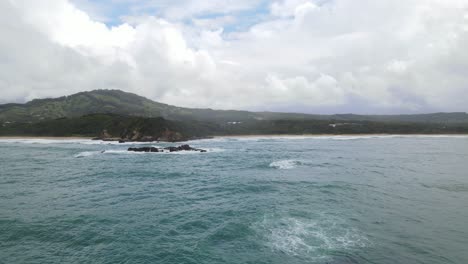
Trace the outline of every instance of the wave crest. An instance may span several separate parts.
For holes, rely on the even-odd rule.
[[[163,152],[140,152],[128,151],[125,149],[114,150],[110,149],[112,150],[92,151],[87,151],[81,152],[73,156],[76,158],[84,158],[102,154],[119,155],[142,155],[146,154],[153,155],[181,155],[202,154],[206,154],[204,153],[195,151],[183,151],[171,152],[167,151]],[[203,148],[208,151],[206,153],[216,153],[225,151],[224,149],[218,148]]]
[[[100,153],[99,151],[84,151],[79,153],[74,156],[76,158],[81,158],[88,157],[96,155]]]
[[[270,163],[269,167],[286,170],[287,169],[292,169],[300,165],[301,164],[299,161],[295,160],[278,160],[280,161],[275,161],[271,163]]]
[[[348,226],[342,220],[329,218],[330,219],[319,219],[315,220],[307,219],[301,219],[290,217],[277,219],[265,217],[262,222],[257,223],[254,227],[264,238],[267,245],[273,250],[282,252],[291,255],[305,255],[316,259],[320,259],[329,257],[327,251],[331,251],[365,247],[369,244],[369,240],[356,229]]]

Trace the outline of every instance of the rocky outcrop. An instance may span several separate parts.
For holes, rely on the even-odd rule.
[[[170,130],[166,128],[164,132],[162,133],[158,139],[159,141],[174,142],[183,141],[187,139],[183,137],[181,133],[173,131]]]
[[[137,152],[164,152],[164,149],[162,149],[154,147],[143,147],[139,148],[128,148],[128,151]]]
[[[94,140],[111,141],[118,141],[121,139],[117,137],[114,137],[110,134],[108,132],[105,128],[99,135],[98,137],[92,139]]]
[[[103,130],[97,138],[94,138],[94,140],[111,141],[118,141],[119,143],[134,142],[156,142],[160,141],[167,142],[177,142],[186,141],[192,139],[184,136],[179,132],[173,131],[166,128],[165,130],[156,134],[150,135],[146,135],[137,129],[128,132],[124,131],[120,136],[121,137],[116,137],[110,134],[107,130]]]
[[[186,151],[190,151],[203,152],[201,153],[207,152],[206,150],[194,148],[188,145],[180,145],[182,146],[174,147],[159,148],[153,147],[148,147],[132,148],[128,148],[128,151],[137,152],[173,152]]]

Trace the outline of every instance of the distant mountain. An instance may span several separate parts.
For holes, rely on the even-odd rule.
[[[217,123],[259,121],[264,120],[323,120],[348,122],[357,121],[388,122],[416,122],[450,124],[468,123],[468,113],[441,113],[414,115],[356,115],[352,114],[330,115],[317,115],[293,113],[258,112],[228,110],[221,110],[186,108],[159,103],[138,95],[117,90],[96,90],[88,92],[81,92],[73,95],[50,99],[37,99],[24,104],[8,104],[0,105],[0,123],[13,122],[35,122],[66,117],[70,118],[99,113],[104,114],[116,114],[126,116],[134,116],[150,118],[161,117],[170,120],[186,121],[191,120]]]
[[[66,96],[52,99],[37,99],[24,104],[10,104],[0,105],[0,121],[7,122],[34,122],[44,120],[66,117],[77,117],[89,114],[102,113],[107,113],[132,116],[149,117],[161,117],[173,120],[195,120],[212,121],[243,120],[255,118],[255,114],[244,111],[226,111],[206,109],[192,109],[173,106],[156,102],[140,96],[118,90],[96,90],[88,92],[81,92],[70,96]]]

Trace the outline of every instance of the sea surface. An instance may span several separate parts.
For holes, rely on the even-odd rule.
[[[468,264],[468,136],[323,136],[319,137],[273,137],[221,138],[188,142],[194,147],[207,149],[208,153],[130,153],[125,150],[134,145],[82,140],[0,139],[0,263],[252,263],[326,263],[335,264],[358,263],[442,263]],[[154,143],[149,146],[168,146],[177,144]]]

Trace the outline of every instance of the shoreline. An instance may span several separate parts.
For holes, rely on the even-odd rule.
[[[271,138],[278,137],[338,137],[342,136],[351,137],[356,136],[354,137],[365,136],[468,136],[468,133],[452,134],[371,134],[367,133],[365,134],[275,134],[267,135],[269,134],[243,135],[231,135],[213,136],[213,138],[242,138],[265,137],[273,137]]]
[[[80,137],[76,136],[70,137],[60,137],[42,136],[0,136],[0,139],[36,139],[55,140],[75,140],[79,139],[84,140],[88,139],[91,140],[94,138],[90,137]]]
[[[365,133],[367,134],[263,134],[241,135],[223,135],[211,136],[205,139],[228,138],[256,138],[260,137],[265,138],[277,138],[286,137],[293,138],[308,137],[312,138],[329,137],[349,137],[376,136],[380,137],[391,136],[433,136],[435,137],[440,136],[444,136],[448,137],[453,136],[455,137],[460,136],[468,136],[468,133],[452,134],[371,134]],[[56,140],[93,140],[93,137],[86,137],[74,136],[64,137],[42,136],[0,136],[0,140],[31,139]],[[187,141],[201,140],[199,139],[193,139]],[[205,138],[201,138],[202,140]]]

